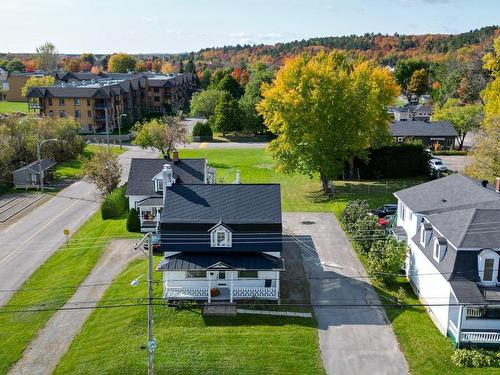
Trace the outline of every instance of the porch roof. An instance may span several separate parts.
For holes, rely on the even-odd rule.
[[[184,271],[217,269],[226,270],[284,270],[284,266],[282,258],[275,257],[262,253],[229,253],[225,252],[201,253],[191,252],[193,253],[185,253],[183,252],[164,258],[157,267],[157,271]]]
[[[162,207],[163,205],[163,198],[161,197],[149,197],[137,203],[137,207]]]

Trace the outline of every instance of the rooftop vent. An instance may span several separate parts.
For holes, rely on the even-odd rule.
[[[441,200],[442,203],[446,203],[448,201],[445,199],[441,199]]]
[[[488,181],[486,180],[482,180],[481,185],[482,183],[482,186],[486,188],[488,184]]]

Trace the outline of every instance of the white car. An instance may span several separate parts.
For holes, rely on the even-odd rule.
[[[447,166],[444,164],[442,160],[437,158],[434,158],[429,160],[429,166],[431,170],[433,170],[441,172],[447,172],[448,170]]]

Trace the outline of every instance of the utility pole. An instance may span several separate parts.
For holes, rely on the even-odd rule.
[[[119,143],[120,149],[122,149],[122,145],[121,132],[122,119],[123,117],[127,117],[127,114],[120,114],[119,119],[119,128],[118,126],[119,134]]]
[[[148,341],[147,345],[148,357],[148,375],[154,375],[154,351],[157,345],[154,339],[153,334],[153,263],[153,248],[151,238],[153,233],[149,232],[144,235],[144,236],[135,246],[136,250],[146,242],[148,251],[148,292],[147,327]],[[131,286],[137,286],[139,282],[139,279],[142,275],[137,278],[131,282]]]
[[[44,172],[41,164],[41,160],[40,151],[41,147],[45,142],[52,141],[58,141],[58,139],[46,139],[44,140],[36,143],[37,162],[39,169],[40,175],[39,173],[40,179],[40,185],[41,191],[43,194],[44,190]]]

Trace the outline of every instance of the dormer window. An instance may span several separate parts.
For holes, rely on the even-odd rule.
[[[432,233],[432,226],[428,223],[424,223],[421,225],[420,234],[420,242],[423,247],[426,247],[430,240]]]
[[[494,286],[497,284],[499,263],[499,255],[494,251],[490,249],[485,249],[479,253],[478,258],[478,271],[480,279],[482,284],[489,286]]]
[[[436,262],[441,262],[444,257],[446,251],[447,245],[447,241],[443,238],[437,238],[434,240],[433,253],[433,257]]]
[[[232,247],[232,232],[225,226],[221,222],[214,227],[210,229],[211,235],[211,247]]]

